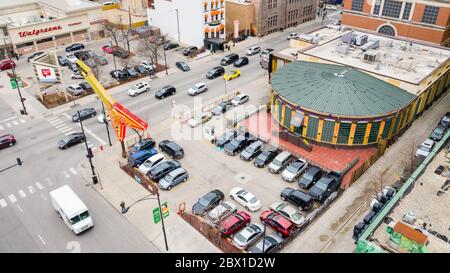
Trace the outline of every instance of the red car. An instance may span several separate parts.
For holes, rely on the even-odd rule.
[[[111,47],[107,45],[103,46],[102,45],[102,49],[105,53],[112,54],[113,51]]]
[[[0,62],[0,70],[2,71],[7,69],[11,69],[11,68],[16,66],[17,65],[13,62],[15,61],[9,60],[4,60]]]
[[[237,211],[226,218],[221,222],[218,228],[221,233],[222,237],[228,237],[237,232],[250,223],[252,217],[243,211]]]
[[[6,148],[7,147],[11,147],[15,145],[16,141],[15,137],[13,135],[9,134],[5,135],[0,136],[0,149]]]
[[[262,212],[260,216],[260,220],[264,223],[265,223],[277,231],[279,235],[280,235],[284,238],[289,237],[289,236],[292,232],[296,230],[296,226],[291,222],[280,214],[276,212],[269,210],[267,210]]]

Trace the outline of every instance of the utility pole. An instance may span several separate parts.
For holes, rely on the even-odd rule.
[[[165,71],[166,75],[168,75],[168,71],[167,64],[166,56],[165,41],[165,35],[162,36],[163,46],[164,61],[165,63]],[[157,51],[157,48],[156,49]],[[157,53],[156,54],[157,56]]]
[[[168,251],[168,246],[167,239],[166,235],[164,222],[164,218],[161,207],[160,199],[159,195],[159,191],[156,192],[157,196],[157,197],[159,209],[161,220],[163,232],[165,243],[166,251]]]
[[[107,119],[107,115],[106,115],[104,106],[103,102],[101,102],[102,108],[103,118],[104,116],[104,121],[107,133],[108,138],[109,146],[112,146],[112,144],[109,131],[109,124]]]
[[[23,110],[19,111],[22,113],[20,114],[26,115],[28,114],[26,110],[25,103],[24,105],[25,98],[22,97],[19,84],[17,77],[17,75],[15,71],[15,66],[14,64],[11,68],[14,78],[14,80],[16,83],[17,88],[19,96],[23,109]],[[8,50],[6,50],[6,53],[10,61],[14,61],[11,58],[10,53],[9,55]],[[3,37],[4,43],[6,47],[6,39],[7,38]]]
[[[177,18],[177,23],[178,37],[178,42],[180,42],[180,33],[179,18],[178,9],[175,9]]]
[[[116,62],[115,58],[114,51],[112,52],[114,65],[115,70],[117,70]],[[113,44],[112,41],[110,41],[111,45],[111,50],[113,48]]]
[[[78,109],[77,113],[79,121],[84,139],[86,149],[87,153],[86,157],[88,158],[91,167],[92,173],[92,179],[94,184],[98,184],[98,180],[95,171],[94,166],[92,162],[93,154],[92,155],[92,150],[88,147],[87,140],[82,122],[82,119],[79,111]]]

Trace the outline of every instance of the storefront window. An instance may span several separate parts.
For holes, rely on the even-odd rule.
[[[314,139],[316,139],[318,128],[319,119],[315,117],[309,116],[308,123],[307,133],[307,137]]]
[[[373,122],[372,125],[371,130],[369,136],[368,143],[371,143],[376,142],[379,131],[381,121],[376,121],[378,122]]]
[[[321,141],[326,142],[330,142],[331,144],[333,136],[335,124],[334,120],[324,120],[322,131]]]
[[[341,122],[340,125],[339,129],[339,133],[337,141],[337,143],[342,144],[347,144],[349,139],[350,131],[352,123],[350,122]]]
[[[360,123],[362,122],[358,123],[357,124],[354,136],[353,144],[363,144],[365,133],[367,127],[367,123]]]

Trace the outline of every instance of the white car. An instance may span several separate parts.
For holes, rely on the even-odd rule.
[[[138,170],[143,174],[147,175],[147,174],[151,168],[161,163],[165,160],[165,156],[161,153],[157,153],[149,158],[143,163],[139,166]]]
[[[103,113],[99,115],[97,121],[100,123],[105,123],[105,118],[103,114]],[[109,121],[111,120],[108,114],[107,116],[107,120]]]
[[[248,101],[249,101],[249,96],[245,94],[242,93],[238,95],[234,98],[233,98],[231,102],[234,107],[235,105],[235,107],[244,103]]]
[[[434,140],[428,139],[421,144],[416,152],[416,156],[422,156],[427,157],[433,148],[435,144]]]
[[[230,198],[231,198],[243,206],[248,210],[253,212],[258,210],[261,208],[261,204],[260,200],[257,199],[256,196],[249,192],[239,187],[234,187],[230,192]]]
[[[290,163],[286,169],[282,172],[282,179],[288,182],[294,182],[296,178],[298,178],[306,169],[308,165],[308,163],[303,159],[300,158]]]
[[[233,237],[233,243],[237,248],[241,249],[245,249],[258,240],[263,234],[263,225],[253,223],[251,224],[240,231]]]
[[[287,36],[287,40],[294,39],[298,38],[299,36],[299,34],[295,33],[291,33]]]
[[[193,87],[192,87],[188,89],[188,94],[194,96],[200,93],[205,92],[208,90],[207,84],[203,82],[195,84]]]
[[[229,215],[233,213],[237,210],[237,205],[230,201],[225,201],[210,211],[207,215],[207,219],[212,223],[216,225],[217,224],[223,219],[224,219]]]
[[[195,117],[191,118],[188,122],[188,125],[193,128],[198,126],[208,121],[212,118],[212,114],[208,112],[201,112],[203,113],[198,113]]]
[[[71,78],[74,79],[84,79],[84,78],[80,73],[76,73],[76,72],[72,74]]]
[[[150,71],[152,71],[156,69],[156,67],[152,62],[144,60],[145,61],[141,61],[141,65],[146,69]]]
[[[251,46],[253,47],[249,47],[246,51],[246,55],[251,56],[253,55],[261,52],[261,50],[260,46]]]
[[[72,53],[68,54],[65,55],[65,56],[68,61],[72,63],[74,63],[79,59]]]
[[[293,223],[298,226],[301,226],[305,221],[306,220],[304,216],[298,212],[295,208],[291,206],[286,203],[278,202],[274,202],[270,207],[270,209],[274,211],[279,213]]]
[[[136,96],[144,92],[146,92],[150,90],[150,85],[146,82],[140,82],[136,84],[132,87],[132,88],[128,90],[128,95],[131,96]]]
[[[66,91],[72,95],[78,96],[79,95],[83,93],[84,91],[84,90],[80,85],[76,84],[72,84],[68,86],[66,90],[68,90]]]

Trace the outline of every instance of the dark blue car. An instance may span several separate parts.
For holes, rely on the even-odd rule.
[[[140,150],[134,153],[130,154],[128,158],[128,162],[131,166],[136,167],[137,167],[142,164],[146,160],[150,157],[158,153],[157,152],[155,149],[149,149],[147,150]]]

